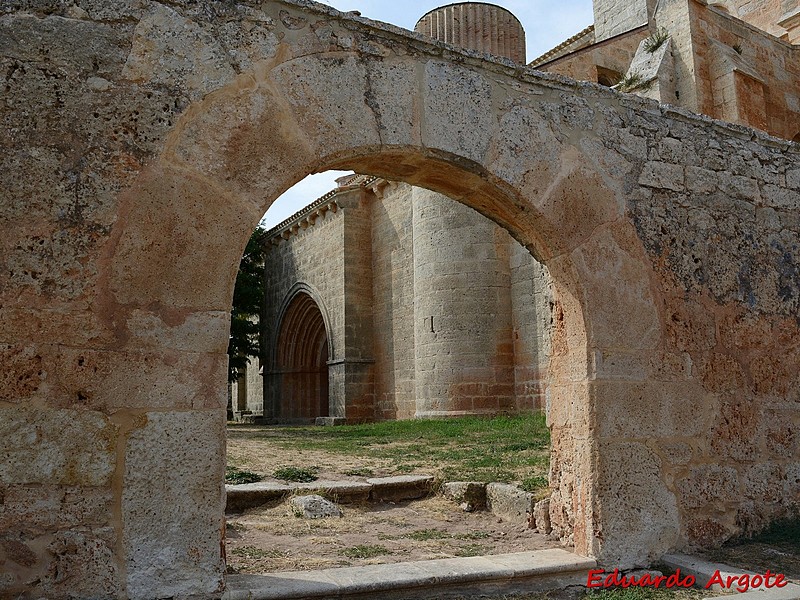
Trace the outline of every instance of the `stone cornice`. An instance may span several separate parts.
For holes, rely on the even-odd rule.
[[[591,25],[579,32],[537,58],[529,62],[527,66],[534,67],[546,63],[553,59],[557,58],[560,52],[581,39],[593,35],[594,31],[594,25]]]
[[[319,217],[323,216],[329,211],[335,213],[340,209],[337,196],[356,188],[365,188],[375,183],[379,178],[372,176],[355,174],[338,179],[339,187],[335,188],[267,231],[261,237],[262,244],[278,245],[282,241],[314,225]]]

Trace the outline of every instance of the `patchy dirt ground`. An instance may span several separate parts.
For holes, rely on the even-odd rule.
[[[365,481],[365,476],[352,476],[346,474],[354,472],[364,473],[368,477],[381,477],[408,473],[409,471],[398,471],[392,460],[359,456],[355,457],[342,454],[310,449],[286,449],[268,439],[254,439],[248,436],[249,431],[237,431],[229,434],[227,444],[228,463],[233,464],[264,476],[264,481],[271,481],[270,475],[280,466],[291,465],[317,468],[318,479],[325,480]],[[415,469],[414,473],[426,473],[423,466],[423,470]],[[258,432],[261,437],[268,434]]]
[[[305,570],[465,556],[483,555],[562,547],[557,543],[520,525],[506,522],[487,512],[466,513],[454,503],[438,495],[425,499],[395,504],[373,503],[342,505],[343,518],[312,520],[296,517],[286,503],[253,509],[243,514],[229,516],[227,530],[227,556],[229,568],[234,572],[255,574],[287,570]]]

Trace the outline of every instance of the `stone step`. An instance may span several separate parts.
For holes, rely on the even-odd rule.
[[[750,576],[749,581],[754,576],[759,576],[763,579],[764,572],[758,573],[724,564],[709,561],[693,556],[677,553],[673,553],[664,556],[660,562],[674,570],[680,569],[682,575],[690,575],[696,578],[696,587],[704,589],[716,574],[720,575],[725,582],[729,576],[736,577],[746,574]],[[739,593],[735,585],[731,589],[721,587],[715,584],[710,586],[710,591],[719,592],[734,593],[735,600],[800,600],[800,585],[789,583],[780,588],[775,587],[767,588],[763,585],[758,588]],[[773,575],[771,582],[776,581]],[[706,600],[713,598],[709,596]]]
[[[585,585],[588,571],[596,567],[596,560],[578,556],[565,550],[552,549],[537,551],[489,556],[444,559],[330,569],[302,572],[281,572],[262,575],[230,575],[227,579],[227,590],[223,596],[223,600],[271,600],[373,598],[384,600],[435,598],[439,600],[458,595],[479,593],[497,595],[527,592],[541,592],[565,588],[572,585]]]
[[[262,482],[238,485],[226,485],[226,513],[233,513],[256,507],[273,501],[280,500],[290,494],[298,491],[319,493],[338,503],[342,504],[373,501],[396,502],[421,498],[431,493],[434,480],[432,476],[407,475],[395,477],[373,478],[366,482],[334,481],[323,480],[305,483],[280,484],[269,482]]]
[[[433,476],[404,475],[400,476],[368,479],[367,483],[373,487],[370,494],[370,499],[374,501],[391,502],[396,502],[421,498],[430,494],[434,480]]]
[[[293,491],[291,486],[268,482],[257,482],[248,484],[234,485],[226,485],[226,512],[239,512],[265,504],[272,501],[279,500],[290,494]]]

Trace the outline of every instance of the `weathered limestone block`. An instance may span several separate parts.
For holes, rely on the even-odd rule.
[[[239,512],[265,504],[272,501],[279,500],[290,494],[292,490],[291,486],[269,482],[257,482],[255,483],[236,485],[226,485],[226,513],[232,513]]]
[[[338,518],[342,517],[342,511],[332,502],[318,495],[304,495],[293,497],[289,500],[295,514],[303,517],[309,519]]]
[[[460,505],[465,505],[465,509],[468,513],[474,510],[481,510],[486,508],[486,484],[477,482],[447,482],[442,485],[442,490],[444,497],[453,501]]]
[[[487,510],[500,517],[515,523],[530,523],[530,517],[533,513],[533,495],[513,485],[498,483],[489,483],[486,487],[486,500]]]
[[[116,448],[118,427],[101,413],[88,411],[47,409],[22,407],[11,409],[0,409],[0,455],[3,459],[0,463],[0,483],[5,485],[34,484],[95,487],[109,485],[116,466]]]
[[[367,483],[373,487],[370,493],[370,499],[385,502],[396,502],[415,499],[423,497],[430,493],[433,480],[433,476],[424,476],[405,475],[399,476],[367,479]]]
[[[549,535],[553,529],[550,520],[550,506],[551,502],[549,498],[547,498],[535,503],[533,514],[533,521],[539,533],[545,535]]]
[[[603,411],[603,418],[598,425],[600,436],[608,438],[615,437],[657,439],[696,436],[707,430],[715,417],[714,406],[710,397],[699,384],[687,382],[636,383],[632,382],[597,382],[594,389],[598,396],[598,410]],[[614,402],[606,402],[605,398],[614,398]]]
[[[482,163],[486,159],[490,141],[488,134],[494,130],[495,118],[492,109],[492,87],[482,74],[474,70],[440,61],[430,60],[425,63],[424,84],[428,91],[424,98],[424,113],[427,126],[422,133],[424,145],[429,148],[458,154],[467,159]]]
[[[144,599],[173,594],[204,593],[222,587],[224,566],[220,548],[224,527],[224,512],[225,410],[211,411],[171,412],[150,412],[134,418],[126,449],[122,500],[123,542],[126,558],[127,592],[130,598]]]
[[[153,3],[139,21],[134,32],[131,49],[121,76],[132,81],[181,88],[189,90],[191,99],[196,100],[228,83],[236,74],[219,42],[196,22],[186,18],[173,9],[163,4]]]
[[[348,481],[331,481],[319,480],[314,482],[295,484],[291,487],[296,490],[317,491],[340,504],[355,503],[364,502],[369,500],[372,490],[372,486],[368,483]]]
[[[735,469],[728,467],[722,467],[714,465],[692,466],[687,477],[677,482],[677,486],[680,496],[681,503],[688,508],[708,507],[712,505],[720,509],[727,503],[736,499],[741,492],[739,477]]]
[[[602,540],[597,542],[602,548],[595,548],[595,552],[600,552],[614,565],[645,566],[652,557],[660,556],[678,543],[679,535],[679,511],[674,494],[663,482],[661,476],[661,463],[657,455],[642,443],[603,440],[597,450],[599,459],[598,486],[598,497],[601,504],[608,504],[600,510],[609,511],[603,525]],[[650,558],[630,551],[634,547],[648,548]],[[617,533],[626,532],[624,536]]]
[[[667,189],[679,192],[685,190],[684,181],[684,167],[680,165],[676,165],[660,162],[649,162],[645,164],[639,179],[639,184],[649,187],[661,189]]]
[[[123,409],[146,408],[223,408],[227,398],[215,388],[216,382],[225,380],[227,371],[227,354],[201,354],[169,350],[122,352],[97,351],[84,349],[62,348],[56,361],[57,387],[58,394],[52,394],[52,401],[65,406],[84,406],[112,413]],[[153,384],[147,387],[141,385],[142,377],[152,377]]]
[[[371,147],[377,148],[381,144],[378,121],[382,114],[363,102],[372,93],[368,89],[369,81],[365,64],[356,54],[344,57],[313,56],[296,60],[276,67],[271,73],[271,78],[280,89],[293,110],[294,116],[300,126],[318,144],[316,149],[321,153],[332,153],[336,148]],[[353,109],[361,112],[359,119],[362,127],[358,130],[342,127],[342,123],[351,119]]]

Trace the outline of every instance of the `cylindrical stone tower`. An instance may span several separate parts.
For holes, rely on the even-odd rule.
[[[525,33],[520,21],[508,10],[492,4],[477,2],[461,2],[437,8],[424,15],[416,24],[415,31],[441,41],[466,48],[508,58],[517,63],[526,64]]]
[[[514,409],[514,366],[509,258],[510,238],[507,233],[475,211],[442,195],[415,187],[412,197],[413,217],[416,417],[429,417],[466,414],[493,414]],[[525,64],[525,33],[519,21],[506,9],[487,3],[463,2],[437,8],[421,18],[415,28],[417,32],[448,43],[504,57]]]
[[[416,417],[457,416],[467,414],[494,414],[514,411],[514,360],[512,336],[511,288],[509,255],[510,239],[508,233],[469,207],[436,193],[415,187],[412,193],[413,220]]]

